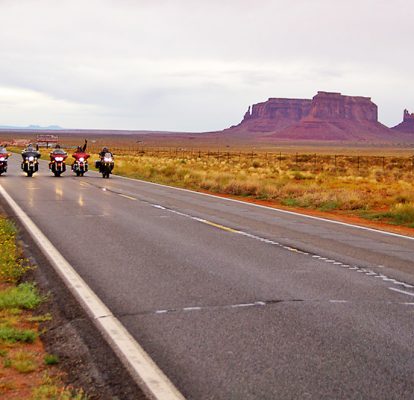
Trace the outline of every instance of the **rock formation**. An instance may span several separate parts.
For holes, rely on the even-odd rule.
[[[345,96],[338,93],[323,92],[319,91],[317,95],[313,97],[312,104],[308,118],[327,120],[347,120],[357,122],[377,122],[378,115],[377,106],[373,103],[369,97]]]
[[[255,104],[247,111],[240,125],[246,126],[251,131],[269,132],[286,127],[301,120],[304,116],[308,115],[311,107],[311,100],[303,99],[270,98],[269,98],[266,102]]]
[[[403,121],[399,124],[392,128],[391,129],[402,132],[407,133],[414,133],[414,113],[409,114],[409,110],[405,109],[403,115]]]
[[[385,140],[392,139],[392,132],[378,121],[378,112],[377,107],[369,97],[351,96],[345,96],[340,93],[326,92],[319,91],[312,100],[304,99],[294,99],[272,98],[265,102],[256,104],[249,108],[240,124],[224,131],[226,133],[240,133],[246,137],[249,132],[257,134],[259,132],[265,133],[266,138],[308,140],[350,140],[363,141],[380,139]]]

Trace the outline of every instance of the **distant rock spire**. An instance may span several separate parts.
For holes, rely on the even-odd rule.
[[[243,121],[247,121],[247,120],[251,119],[251,106],[249,106],[248,109],[244,115]]]

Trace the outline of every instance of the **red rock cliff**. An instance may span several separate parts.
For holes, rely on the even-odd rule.
[[[249,108],[240,124],[226,131],[230,134],[238,134],[248,138],[249,132],[258,137],[257,132],[262,132],[264,137],[278,139],[320,140],[361,141],[389,140],[392,135],[392,131],[378,122],[378,112],[377,107],[369,97],[353,96],[345,96],[340,93],[319,91],[312,100],[302,99],[289,99],[271,98],[265,102],[256,104]]]
[[[312,98],[312,105],[308,117],[323,120],[347,120],[355,122],[366,122],[364,121],[374,122],[378,122],[378,115],[377,106],[373,103],[369,97],[351,96],[345,96],[339,93],[321,92],[320,90],[317,95]]]
[[[243,120],[239,126],[245,126],[248,130],[257,131],[268,132],[283,128],[301,120],[305,116],[308,114],[311,107],[311,100],[305,99],[268,98],[268,101],[262,103],[254,104],[246,113]]]

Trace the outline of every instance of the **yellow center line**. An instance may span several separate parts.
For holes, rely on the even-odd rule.
[[[121,194],[118,195],[128,199],[135,201],[138,199],[135,198],[127,195]]]
[[[205,220],[207,221],[203,221],[203,223],[217,228],[223,230],[234,233],[238,233],[238,231],[228,227],[218,224],[212,222]]]

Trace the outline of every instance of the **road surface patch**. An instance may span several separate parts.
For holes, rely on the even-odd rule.
[[[92,319],[118,357],[144,392],[153,400],[181,400],[185,399],[159,368],[119,321],[60,253],[43,233],[0,184],[0,193],[18,218],[37,244],[70,291],[80,303],[83,308]]]
[[[148,203],[153,207],[168,212],[211,226],[236,234],[237,234],[272,245],[282,248],[285,250],[313,258],[319,261],[325,262],[327,264],[347,269],[371,277],[378,278],[385,282],[391,282],[392,284],[402,286],[407,289],[414,289],[414,285],[394,279],[361,266],[345,264],[340,261],[324,257],[317,254],[313,254],[291,246],[287,246],[276,241],[245,232],[194,216],[169,208],[156,204]],[[409,294],[414,296],[414,292]]]

